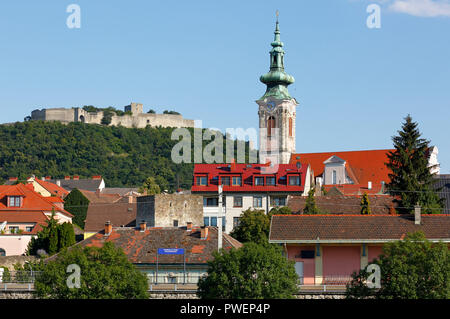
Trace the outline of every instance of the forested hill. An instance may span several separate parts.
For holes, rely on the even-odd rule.
[[[54,178],[77,175],[81,178],[89,178],[95,175],[101,175],[105,180],[107,187],[140,186],[148,176],[154,176],[158,184],[164,189],[175,190],[178,184],[181,188],[189,189],[192,182],[193,164],[175,164],[171,159],[171,149],[178,141],[171,140],[171,133],[174,128],[155,128],[148,126],[144,129],[140,129],[79,123],[70,123],[66,125],[59,122],[28,121],[15,123],[11,125],[0,125],[0,184],[9,177],[19,177],[19,180],[24,180],[33,174],[38,177],[47,176]],[[194,129],[189,129],[192,137]],[[192,155],[194,146],[191,142]]]

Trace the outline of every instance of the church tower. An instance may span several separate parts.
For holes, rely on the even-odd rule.
[[[296,107],[298,103],[295,98],[290,96],[287,87],[295,81],[293,77],[285,72],[284,67],[284,55],[283,44],[280,38],[279,23],[277,17],[274,41],[270,44],[273,48],[270,52],[270,69],[268,73],[260,77],[260,81],[267,86],[265,94],[255,102],[259,105],[259,149],[260,163],[265,163],[268,161],[275,164],[285,164],[289,163],[291,154],[295,152],[295,131]]]

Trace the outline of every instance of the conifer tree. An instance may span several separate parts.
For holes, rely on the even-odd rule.
[[[314,198],[315,193],[315,189],[314,187],[308,192],[308,196],[306,200],[305,207],[303,211],[304,214],[319,214],[320,212],[319,208],[316,206],[315,197]]]
[[[367,193],[364,193],[361,200],[361,214],[371,215],[370,201]]]
[[[389,194],[400,197],[398,210],[402,213],[411,213],[414,209],[415,204],[419,204],[422,208],[422,213],[441,213],[443,205],[441,200],[433,187],[435,180],[428,166],[429,141],[425,139],[421,138],[421,134],[418,129],[418,124],[408,115],[402,125],[402,130],[398,132],[398,136],[392,137],[394,145],[395,151],[387,153],[389,161],[385,165],[393,172],[389,174],[390,182],[387,186]]]

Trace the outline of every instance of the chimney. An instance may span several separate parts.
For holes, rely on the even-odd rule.
[[[92,176],[92,179],[95,180],[100,180],[101,178],[100,174],[99,176]]]
[[[74,175],[73,178],[73,180],[79,180],[79,176],[78,175]]]
[[[60,187],[61,186],[61,182],[62,181],[58,180],[56,181],[56,185]]]
[[[16,181],[19,179],[16,177],[9,177],[9,181]]]
[[[368,183],[368,190],[371,190],[372,188],[372,183],[370,180]]]
[[[100,195],[100,189],[97,188],[95,192],[96,196],[99,197]]]
[[[112,226],[110,222],[111,221],[107,221],[105,224],[105,235],[110,235],[112,231]]]
[[[421,206],[417,204],[414,207],[414,211],[415,223],[416,225],[420,225],[421,223]]]
[[[133,203],[133,196],[132,195],[128,195],[128,202],[129,204]]]
[[[64,179],[66,180],[70,180],[70,176],[65,176]]]
[[[207,239],[209,230],[208,227],[204,227],[202,228],[201,229],[201,235],[200,239],[202,240],[206,240]]]
[[[140,225],[140,230],[141,232],[145,232],[146,228],[146,221],[144,220],[142,220],[139,225]]]
[[[51,180],[51,176],[47,176],[46,175],[45,180]]]
[[[192,231],[192,222],[187,222],[187,231]]]

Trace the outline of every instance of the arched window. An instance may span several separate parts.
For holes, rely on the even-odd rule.
[[[267,136],[272,136],[274,134],[274,130],[273,130],[275,127],[275,118],[272,116],[271,115],[268,119],[267,124]]]
[[[83,124],[85,122],[85,118],[82,114],[80,117],[80,120]]]
[[[2,248],[0,248],[0,256],[6,256],[6,251]]]

